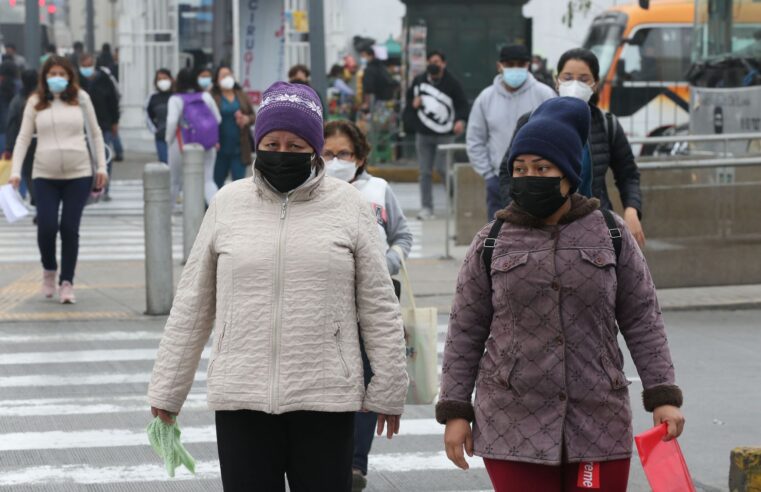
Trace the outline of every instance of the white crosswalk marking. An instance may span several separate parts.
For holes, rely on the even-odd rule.
[[[91,205],[85,208],[80,229],[79,261],[99,261],[144,260],[143,192],[141,180],[117,180],[112,183],[110,194],[113,200]],[[13,225],[0,222],[0,263],[39,262],[39,253],[36,246],[37,229],[32,221],[33,214]],[[174,260],[181,260],[183,251],[182,224],[182,215],[173,215],[172,220],[172,247]],[[423,232],[422,223],[416,220],[407,220],[414,239],[410,258],[419,258],[423,256],[421,242]],[[60,240],[58,250],[60,254]]]
[[[162,332],[159,325],[131,323],[109,327],[72,325],[57,333],[48,331],[28,332],[24,327],[0,328],[0,487],[41,486],[48,490],[67,490],[72,486],[95,487],[99,490],[163,490],[164,483],[170,486],[164,466],[148,445],[145,428],[150,418],[145,394],[152,364]],[[473,471],[466,475],[454,469],[442,449],[443,427],[434,420],[431,407],[412,406],[405,412],[400,435],[392,441],[377,439],[369,460],[370,486],[367,490],[383,490],[380,475],[435,473],[439,476],[453,477],[428,488],[415,486],[413,490],[483,490],[489,485],[481,459],[469,458]],[[182,441],[198,459],[195,477],[182,468],[175,477],[189,486],[195,481],[208,481],[212,490],[221,489],[213,414],[206,409],[205,372],[209,350],[207,346],[196,374],[196,380],[181,412]],[[443,342],[447,325],[438,326],[438,339]]]

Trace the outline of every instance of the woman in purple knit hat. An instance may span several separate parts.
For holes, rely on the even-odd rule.
[[[148,395],[153,415],[170,423],[180,411],[193,382],[203,347],[214,332],[207,373],[208,406],[215,411],[218,447],[224,491],[284,491],[286,475],[291,491],[347,491],[351,490],[354,414],[362,409],[378,413],[378,433],[397,434],[407,389],[407,380],[402,320],[383,254],[378,247],[378,231],[371,209],[352,185],[325,176],[325,166],[320,154],[324,143],[322,109],[316,93],[309,86],[277,82],[263,93],[255,130],[256,159],[253,178],[240,180],[221,189],[212,200],[182,275],[156,359]],[[374,374],[365,391],[359,344],[360,331]]]

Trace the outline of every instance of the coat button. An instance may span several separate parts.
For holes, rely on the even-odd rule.
[[[556,291],[557,291],[561,288],[560,287],[559,283],[555,280],[553,280],[551,284],[551,288]]]
[[[563,345],[564,341],[562,336],[557,336],[555,340],[558,345]]]
[[[566,401],[567,397],[565,393],[563,392],[561,392],[558,396],[559,400],[562,401]]]
[[[601,257],[596,257],[594,261],[596,265],[602,265],[603,263],[603,261]]]

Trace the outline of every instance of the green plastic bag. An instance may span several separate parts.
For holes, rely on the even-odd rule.
[[[147,428],[148,439],[152,448],[164,461],[169,477],[175,477],[175,471],[180,465],[184,465],[191,473],[195,474],[195,461],[184,447],[180,441],[181,432],[175,420],[175,424],[169,425],[165,424],[160,418],[156,417],[149,424]]]

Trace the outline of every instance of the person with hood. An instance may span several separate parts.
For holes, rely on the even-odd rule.
[[[682,392],[675,382],[674,367],[653,280],[642,252],[622,218],[600,208],[599,200],[575,193],[580,183],[582,148],[589,134],[590,110],[587,103],[577,98],[561,97],[544,102],[515,136],[508,164],[513,178],[511,206],[498,212],[495,220],[475,236],[459,273],[444,352],[440,398],[436,406],[436,419],[445,426],[445,446],[448,458],[461,469],[469,468],[463,454],[482,456],[496,492],[557,492],[575,490],[581,472],[591,470],[601,492],[625,492],[632,450],[632,419],[627,378],[623,371],[624,358],[618,343],[619,330],[626,342],[643,387],[642,400],[655,425],[667,424],[667,439],[677,438],[683,430]]]
[[[537,81],[529,71],[531,56],[527,48],[521,45],[511,45],[501,49],[497,68],[500,73],[495,78],[492,85],[483,90],[475,100],[469,116],[466,137],[467,153],[473,167],[486,181],[488,220],[492,220],[502,205],[499,190],[499,166],[509,145],[518,120],[524,113],[532,111],[545,101],[556,96],[554,91],[549,87]]]
[[[640,219],[642,215],[642,197],[640,187],[640,174],[631,148],[622,126],[615,116],[600,109],[597,105],[598,100],[597,91],[600,79],[599,70],[599,61],[594,53],[584,48],[575,48],[564,53],[558,61],[558,76],[556,87],[561,96],[576,97],[589,103],[591,114],[591,128],[588,142],[583,151],[582,160],[582,184],[578,191],[589,198],[594,197],[599,199],[602,208],[612,210],[613,206],[607,191],[606,175],[611,169],[624,209],[624,220],[640,246],[645,247],[645,236]],[[506,207],[510,202],[510,185],[511,177],[508,171],[508,160],[510,153],[509,148],[500,164],[499,181],[502,202]],[[517,125],[516,132],[528,121],[531,115],[527,113],[520,118]]]
[[[409,130],[415,132],[415,146],[420,172],[421,209],[417,218],[423,221],[432,218],[434,207],[433,203],[432,182],[434,166],[443,180],[446,176],[446,171],[443,153],[437,152],[437,145],[451,143],[464,132],[469,108],[468,102],[461,84],[447,69],[446,54],[435,50],[428,53],[428,63],[426,72],[415,77],[406,93],[406,111],[414,111],[414,118],[410,118],[413,127]]]
[[[353,122],[346,120],[336,120],[328,123],[324,129],[325,143],[322,153],[327,175],[351,184],[361,193],[362,197],[372,208],[377,224],[372,226],[377,228],[379,233],[379,246],[385,257],[389,275],[395,275],[399,273],[402,261],[400,255],[408,256],[413,242],[413,237],[402,209],[392,189],[384,179],[372,176],[366,170],[367,159],[370,153],[371,147],[364,133]],[[372,444],[377,415],[373,412],[359,412],[355,415],[353,467],[353,491],[363,490],[367,486],[368,458]],[[370,383],[373,373],[363,343],[360,337],[360,346],[363,364],[365,387]],[[400,290],[398,282],[393,280],[398,298]]]
[[[327,177],[322,154],[324,143],[322,110],[316,92],[306,85],[276,82],[263,93],[255,128],[256,159],[253,178],[235,181],[221,189],[209,206],[183,272],[159,348],[148,392],[152,414],[171,424],[180,411],[193,382],[201,355],[213,329],[215,333],[206,381],[210,409],[215,410],[217,442],[223,487],[226,491],[285,490],[285,476],[292,491],[318,490],[350,492],[352,481],[352,460],[355,413],[361,409],[377,413],[378,434],[386,428],[389,439],[398,431],[408,386],[402,318],[379,243],[376,219],[360,192],[348,183]],[[361,334],[374,375],[365,391],[359,341]]]
[[[79,72],[81,88],[90,96],[98,119],[98,124],[101,130],[106,145],[114,151],[114,137],[117,133],[120,115],[119,102],[119,95],[109,75],[95,66],[95,59],[91,54],[87,53],[80,58]],[[103,200],[110,201],[109,186],[107,184]],[[112,173],[112,159],[110,159],[107,166],[109,179]]]

